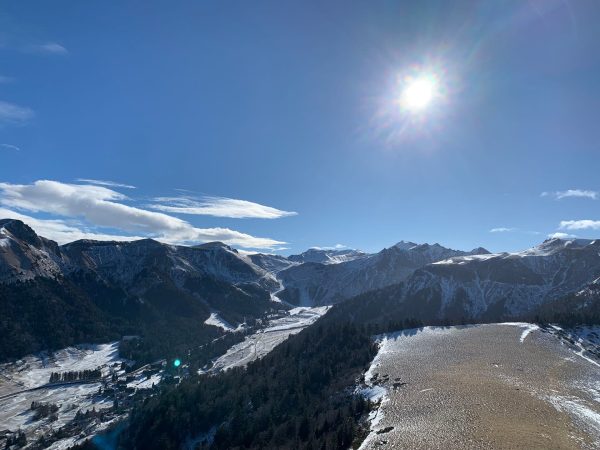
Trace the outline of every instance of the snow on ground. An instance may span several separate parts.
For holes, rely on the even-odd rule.
[[[276,319],[270,321],[267,327],[259,330],[257,332],[247,336],[244,341],[233,346],[223,355],[215,360],[211,371],[227,370],[233,367],[244,366],[250,362],[262,357],[268,353],[276,346],[287,339],[290,335],[298,333],[303,329],[312,324],[328,311],[328,306],[321,307],[300,307],[292,309],[283,317]]]
[[[118,342],[105,344],[93,345],[88,344],[63,349],[56,352],[52,355],[45,353],[27,356],[13,363],[0,364],[0,396],[7,393],[6,391],[11,383],[16,390],[36,387],[47,384],[52,372],[60,372],[90,370],[100,367],[106,367],[111,364],[122,362],[118,355]]]
[[[547,439],[563,439],[555,442],[556,448],[600,448],[600,377],[598,373],[600,342],[600,326],[563,330],[556,326],[542,329],[533,323],[509,323],[452,327],[427,327],[375,336],[379,351],[365,375],[365,383],[355,391],[380,404],[369,414],[370,432],[360,449],[391,448],[431,448],[435,445],[444,445],[448,448],[481,448],[514,447],[520,438],[526,439],[531,448],[543,448]],[[514,430],[509,432],[507,426],[513,422]]]
[[[528,323],[522,322],[505,322],[500,324],[501,325],[514,326],[520,327],[524,329],[520,337],[520,342],[523,343],[528,335],[532,332],[539,329],[539,326],[535,324]]]
[[[138,389],[151,389],[154,385],[158,385],[162,379],[162,375],[159,373],[151,375],[149,378],[142,374],[138,375],[134,381],[127,384],[127,387]]]
[[[592,357],[592,352],[600,356],[600,326],[580,326],[566,330],[556,325],[551,325],[551,329],[554,334],[571,344],[572,348],[575,354],[586,360],[591,364],[600,367],[598,360]]]
[[[501,256],[506,255],[502,253],[498,254],[489,253],[491,254],[470,255],[454,257],[444,260],[434,262],[431,264],[440,265],[446,265],[457,264],[462,265],[472,261],[478,260],[482,261]]]
[[[379,343],[379,350],[364,376],[364,385],[357,388],[356,393],[362,395],[367,399],[374,403],[378,403],[377,407],[369,413],[368,420],[370,427],[370,434],[360,446],[359,450],[366,448],[367,444],[373,437],[383,416],[383,413],[380,407],[384,402],[388,401],[388,392],[386,388],[377,384],[375,377],[375,373],[380,364],[380,360],[386,352],[385,346],[387,341],[387,337],[383,336]]]
[[[564,396],[556,394],[557,395],[551,395],[543,396],[544,399],[550,403],[559,411],[567,413],[579,426],[588,431],[591,435],[600,436],[600,413],[592,409],[591,405],[588,405],[586,400],[573,396]],[[600,446],[600,441],[596,443]]]
[[[236,331],[236,328],[224,319],[220,317],[218,313],[214,312],[215,313],[211,313],[210,317],[204,321],[205,324],[215,326],[229,332],[233,332]]]
[[[120,365],[123,360],[118,357],[118,342],[108,344],[92,345],[65,348],[51,355],[45,354],[27,356],[19,361],[0,365],[0,430],[7,429],[13,431],[21,429],[27,432],[39,429],[58,429],[74,418],[78,410],[86,411],[93,408],[100,409],[112,406],[112,401],[101,395],[97,395],[101,383],[89,383],[58,385],[44,387],[48,382],[52,372],[78,371],[102,367],[106,371],[114,364]],[[59,406],[58,420],[50,423],[45,419],[33,422],[33,413],[30,409],[32,401],[55,404]]]

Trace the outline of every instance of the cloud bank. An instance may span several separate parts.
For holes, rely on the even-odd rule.
[[[600,230],[600,220],[567,220],[560,222],[559,228],[563,230]]]
[[[129,240],[141,236],[154,238],[163,242],[178,244],[218,241],[245,248],[272,249],[281,246],[284,242],[268,238],[257,237],[226,228],[198,228],[186,221],[160,212],[152,211],[120,203],[128,197],[107,187],[89,184],[70,184],[48,180],[39,180],[31,184],[20,184],[0,183],[0,204],[3,208],[2,212],[7,215],[10,210],[24,211],[30,213],[44,213],[75,220],[76,222],[61,220],[49,220],[36,219],[35,224],[29,218],[25,221],[38,230],[44,228],[48,237],[62,243],[72,240],[69,236],[79,234],[95,235],[95,231],[89,232],[81,228],[82,220],[93,228],[106,228],[127,233],[114,235],[110,234],[110,239]]]

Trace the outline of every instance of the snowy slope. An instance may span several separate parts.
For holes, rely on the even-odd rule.
[[[432,306],[431,313],[446,317],[485,317],[490,314],[509,316],[523,314],[546,302],[580,290],[600,276],[600,241],[592,240],[572,240],[550,239],[535,247],[521,252],[452,257],[424,267],[414,273],[407,281],[400,296],[406,301],[417,300],[422,304],[426,303]]]
[[[39,276],[50,278],[54,278],[61,275],[62,257],[56,243],[37,236],[33,230],[19,220],[3,219],[0,223],[0,283],[8,283],[29,280]]]
[[[288,258],[289,261],[300,263],[307,263],[336,264],[364,258],[369,256],[369,255],[358,250],[350,249],[343,249],[339,250],[333,249],[328,249],[312,248],[298,255],[290,255]]]
[[[376,254],[363,256],[352,260],[335,264],[305,263],[280,272],[279,277],[286,289],[278,296],[290,303],[305,306],[332,304],[371,290],[377,289],[400,282],[408,278],[416,269],[433,262],[461,255],[469,255],[473,252],[466,252],[449,249],[437,244],[416,244],[403,241]],[[483,249],[478,249],[477,252],[488,252]]]

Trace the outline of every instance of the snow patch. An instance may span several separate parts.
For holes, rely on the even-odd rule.
[[[216,313],[211,313],[210,317],[204,321],[205,324],[221,328],[228,332],[233,332],[237,330],[237,328],[232,326],[230,323],[223,319]]]
[[[49,355],[45,353],[28,356],[18,361],[0,365],[0,429],[8,429],[14,431],[20,428],[26,431],[43,425],[43,421],[32,422],[31,401],[59,404],[58,420],[52,423],[53,427],[59,428],[73,419],[78,410],[99,409],[112,407],[112,401],[103,395],[97,395],[102,383],[98,382],[44,387],[49,381],[51,372],[79,371],[95,369],[99,367],[105,372],[109,372],[110,366],[125,361],[118,356],[118,341],[109,344],[91,345],[84,345],[66,348]]]
[[[213,363],[212,372],[221,371],[225,371],[233,367],[239,367],[244,366],[253,361],[262,357],[271,351],[275,347],[287,339],[290,335],[298,333],[308,326],[311,325],[327,312],[330,306],[312,308],[308,307],[300,307],[292,309],[284,316],[269,321],[267,327],[257,330],[256,332],[245,337],[244,341],[230,347],[226,353],[218,358]],[[198,373],[203,373],[202,369]]]
[[[389,341],[388,335],[380,335],[375,337],[376,341],[379,345],[379,350],[364,376],[364,386],[357,388],[356,393],[360,394],[371,401],[379,404],[374,410],[370,412],[367,420],[370,424],[370,431],[368,435],[362,443],[358,450],[366,449],[371,440],[377,436],[376,432],[380,422],[383,418],[383,412],[380,406],[385,402],[389,401],[388,392],[383,386],[376,384],[377,374],[377,370],[380,365],[381,356],[388,352],[386,348]]]
[[[535,324],[528,323],[522,322],[506,322],[498,324],[500,325],[515,326],[519,327],[524,328],[524,329],[520,337],[520,342],[523,343],[526,338],[530,333],[539,329],[539,326]]]
[[[159,373],[151,375],[149,378],[142,374],[137,377],[134,381],[127,384],[127,387],[138,389],[150,389],[159,384],[162,379],[162,375]]]
[[[596,445],[600,446],[600,414],[589,407],[583,400],[576,397],[568,396],[553,395],[542,397],[548,402],[553,405],[556,410],[567,413],[571,417],[594,437]]]

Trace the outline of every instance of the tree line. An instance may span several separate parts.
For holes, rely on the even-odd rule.
[[[54,383],[69,382],[87,380],[93,380],[98,379],[102,377],[102,372],[100,368],[94,369],[89,369],[77,371],[57,372],[53,372],[50,374],[49,383]]]

